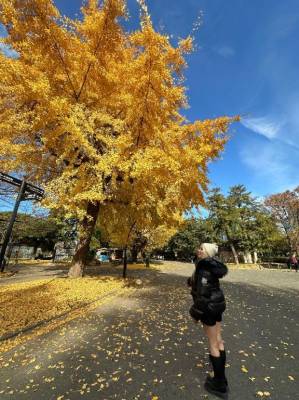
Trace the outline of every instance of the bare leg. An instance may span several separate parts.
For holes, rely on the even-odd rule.
[[[217,327],[216,325],[212,326],[210,326],[203,324],[203,329],[208,339],[209,344],[210,354],[215,357],[220,357],[219,347],[217,335]]]
[[[217,334],[217,338],[219,349],[220,350],[224,350],[224,342],[222,338],[221,331],[221,322],[216,322]]]

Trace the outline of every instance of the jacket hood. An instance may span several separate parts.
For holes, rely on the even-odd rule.
[[[199,268],[201,268],[209,272],[218,278],[218,279],[223,277],[228,273],[228,269],[226,265],[219,261],[214,258],[204,258],[206,259],[199,260],[197,264]]]

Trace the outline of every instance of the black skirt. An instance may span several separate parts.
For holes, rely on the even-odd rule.
[[[212,326],[216,325],[216,322],[221,322],[222,320],[222,313],[220,313],[216,315],[206,314],[202,314],[199,319],[203,324],[208,326]]]

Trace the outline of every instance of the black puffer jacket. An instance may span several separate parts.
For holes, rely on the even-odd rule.
[[[188,279],[188,284],[192,287],[191,293],[194,303],[190,309],[190,314],[194,319],[199,320],[201,315],[206,314],[213,316],[225,311],[226,305],[225,298],[219,284],[219,279],[225,276],[228,271],[226,265],[213,258],[205,258],[197,262],[195,271],[192,277]]]

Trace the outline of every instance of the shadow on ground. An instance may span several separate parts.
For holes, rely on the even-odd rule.
[[[207,362],[208,348],[200,325],[192,322],[188,315],[191,299],[184,275],[172,274],[171,269],[164,273],[153,270],[131,272],[134,277],[142,276],[147,283],[145,287],[137,290],[127,297],[118,297],[98,308],[84,317],[71,322],[59,329],[5,354],[2,361],[0,399],[58,399],[79,399],[130,400],[137,399],[148,400],[209,399],[203,388],[203,383],[209,367]],[[254,399],[258,391],[271,394],[266,397],[275,400],[294,400],[298,394],[299,349],[298,336],[298,297],[291,292],[260,288],[246,284],[222,282],[227,299],[227,308],[223,323],[228,359],[227,373],[231,388],[230,400]]]

